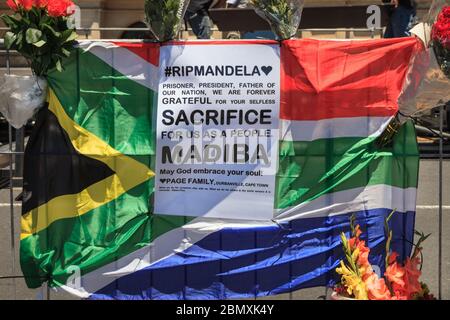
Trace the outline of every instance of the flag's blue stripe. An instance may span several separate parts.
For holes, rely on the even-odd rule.
[[[206,237],[183,252],[169,257],[147,268],[118,279],[92,295],[90,299],[211,299],[244,298],[273,295],[310,287],[330,285],[335,281],[335,269],[343,255],[340,240],[340,232],[349,232],[349,219],[352,213],[343,215],[295,220],[276,227],[266,227],[258,229],[224,229]],[[364,233],[362,237],[368,244],[371,249],[371,263],[383,267],[384,241],[384,220],[392,209],[374,209],[355,213]],[[414,212],[394,214],[390,224],[394,234],[393,248],[402,255],[410,254],[414,228]]]

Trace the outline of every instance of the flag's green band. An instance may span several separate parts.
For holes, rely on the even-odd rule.
[[[116,174],[94,184],[77,194],[66,195],[57,197],[27,213],[22,216],[21,225],[21,240],[46,228],[51,224],[60,219],[76,217],[82,215],[115,199],[128,190],[150,179],[155,174],[147,166],[129,157],[122,154],[88,131],[75,123],[65,112],[54,92],[50,89],[49,94],[49,110],[55,114],[60,124],[69,136],[73,145],[78,152],[102,162],[109,166]]]
[[[366,186],[383,184],[406,189],[417,187],[418,179],[417,175],[419,164],[418,151],[414,126],[408,122],[403,126],[395,137],[392,145],[383,149],[376,145],[376,137],[324,139],[311,142],[289,141],[280,141],[280,162],[277,177],[276,209],[282,209],[311,201],[325,194]]]
[[[54,91],[67,115],[78,125],[96,136],[116,150],[148,165],[148,157],[155,154],[155,121],[157,93],[121,73],[90,52],[86,52],[78,48],[64,63],[65,72],[52,72],[48,77],[49,84]]]

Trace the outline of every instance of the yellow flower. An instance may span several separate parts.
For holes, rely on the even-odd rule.
[[[367,290],[365,284],[360,276],[359,276],[345,265],[343,261],[340,262],[341,267],[336,268],[336,272],[342,275],[341,280],[342,285],[346,288],[349,295],[354,297],[358,300],[368,300]]]

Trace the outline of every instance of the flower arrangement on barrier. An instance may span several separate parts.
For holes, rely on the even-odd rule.
[[[167,41],[175,39],[182,25],[184,15],[189,4],[190,0],[145,0],[145,9],[146,21],[150,30],[158,41]]]
[[[450,0],[433,0],[431,4],[428,12],[419,23],[410,30],[411,34],[421,40],[415,54],[405,83],[407,85],[399,98],[399,108],[403,114],[409,117],[419,118],[425,114],[429,114],[430,110],[445,105],[450,99],[450,69],[449,64],[450,60],[449,53],[450,26],[449,17]]]
[[[6,4],[15,12],[11,15],[4,14],[0,17],[10,29],[5,35],[4,38],[7,49],[17,50],[19,53],[30,61],[31,69],[36,76],[45,76],[49,70],[55,68],[62,71],[62,59],[69,56],[77,35],[74,29],[68,25],[68,17],[74,13],[74,5],[72,1],[68,0],[7,0]]]
[[[436,57],[441,68],[445,75],[450,79],[450,6],[444,6],[438,16],[436,21],[432,27],[431,36],[433,47]]]
[[[268,22],[272,30],[276,35],[279,40],[283,40],[291,38],[295,36],[299,27],[303,10],[304,0],[250,0],[250,3],[256,11],[256,13]]]
[[[70,56],[77,36],[69,18],[74,12],[74,3],[69,0],[7,0],[6,3],[13,12],[12,14],[4,14],[0,17],[10,30],[5,33],[4,38],[5,45],[8,50],[15,50],[29,61],[33,76],[4,75],[4,84],[0,87],[0,93],[5,103],[1,105],[0,110],[13,127],[18,128],[22,127],[44,103],[46,98],[47,83],[45,77],[49,71],[56,68],[59,72],[63,70],[62,59]]]
[[[336,300],[343,299],[370,300],[433,300],[434,298],[430,292],[426,284],[420,282],[422,263],[422,249],[421,244],[430,236],[416,231],[416,235],[420,238],[415,246],[412,255],[408,257],[401,264],[398,260],[399,254],[390,249],[393,233],[389,229],[388,222],[394,213],[393,211],[385,221],[385,228],[387,232],[386,251],[385,270],[384,277],[379,277],[374,271],[369,261],[370,250],[366,245],[365,241],[360,238],[362,232],[359,225],[355,225],[355,217],[352,215],[351,222],[352,237],[348,240],[343,232],[341,238],[343,248],[345,255],[345,260],[340,261],[340,266],[335,270],[341,276],[341,280],[339,284],[335,286],[332,298]]]

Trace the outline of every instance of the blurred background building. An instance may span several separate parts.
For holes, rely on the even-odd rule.
[[[144,17],[144,0],[75,0],[76,4],[81,8],[81,27],[91,29],[80,33],[84,37],[93,38],[114,39],[138,37],[143,37],[143,31],[123,31],[99,30],[96,28],[145,28]],[[381,4],[387,1],[377,0],[379,1],[353,0],[305,0],[305,7],[325,7],[348,6],[367,6],[373,4]],[[334,33],[327,32],[327,33],[317,31],[315,32],[306,32],[299,36],[306,37],[327,37],[334,36],[340,38],[345,37],[345,33],[341,31]],[[419,18],[423,16],[427,11],[432,0],[417,0]],[[5,1],[1,1],[0,8],[0,14],[8,10]],[[216,29],[213,35],[214,38],[219,39],[223,38],[224,34]],[[225,0],[217,0],[214,7],[225,7]],[[183,38],[190,38],[194,37],[191,31],[183,31]],[[363,37],[368,35],[360,32],[349,36],[353,37]]]
[[[388,14],[391,0],[305,0],[305,7],[301,25],[297,35],[298,38],[327,38],[344,39],[379,38],[383,36],[385,28],[389,19]],[[77,30],[80,39],[151,39],[152,37],[145,23],[144,0],[73,0],[80,8],[80,17]],[[226,0],[214,0],[210,14],[214,22],[212,38],[216,39],[237,38],[252,38],[262,35],[271,34],[267,23],[260,18],[250,9],[234,9],[226,8]],[[6,73],[7,66],[14,68],[13,74],[30,74],[27,61],[16,53],[6,51],[4,47],[0,45],[0,74]],[[378,5],[382,14],[381,28],[367,29],[366,23],[370,15],[366,9],[371,5]],[[428,11],[433,0],[416,0],[417,10],[417,21],[421,21]],[[426,123],[436,128],[439,123],[439,109],[430,111],[423,119]],[[186,39],[196,39],[190,28],[185,22],[179,38]],[[7,134],[7,128],[6,123],[0,114],[0,147]],[[446,107],[444,122],[446,128],[450,132],[450,108]],[[5,1],[0,1],[0,13],[9,12]],[[4,25],[0,21],[0,39],[6,31]]]

